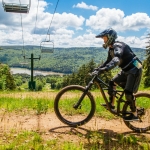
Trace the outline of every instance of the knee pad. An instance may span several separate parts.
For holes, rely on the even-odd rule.
[[[133,93],[127,90],[125,90],[125,96],[127,101],[132,102],[133,98],[134,100]]]

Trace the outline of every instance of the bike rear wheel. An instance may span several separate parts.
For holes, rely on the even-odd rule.
[[[93,116],[94,115],[96,106],[95,103],[94,99],[92,95],[89,91],[87,92],[78,108],[76,109],[73,107],[78,101],[83,93],[84,93],[85,89],[84,87],[76,85],[71,85],[62,89],[57,95],[54,102],[54,109],[55,113],[60,121],[67,125],[75,127],[80,126],[88,122]]]
[[[140,120],[138,121],[131,121],[133,122],[124,121],[124,123],[125,123],[127,127],[136,132],[140,132],[143,133],[149,130],[150,130],[150,94],[146,93],[137,93],[136,95],[135,93],[136,100],[136,104],[138,116]],[[126,116],[130,114],[125,113],[130,111],[130,107],[128,103],[125,103],[124,107],[123,108],[123,114]]]

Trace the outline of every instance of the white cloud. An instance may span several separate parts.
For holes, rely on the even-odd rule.
[[[90,27],[95,30],[102,30],[111,27],[117,30],[117,31],[134,30],[138,30],[144,28],[150,28],[150,17],[145,13],[136,13],[129,16],[125,16],[124,12],[122,10],[113,8],[114,9],[107,8],[103,8],[99,10],[98,10],[95,15],[90,16],[89,19],[86,20],[86,25]]]
[[[81,8],[85,9],[94,10],[94,11],[98,9],[98,7],[97,6],[89,5],[85,4],[87,3],[82,2],[80,3],[76,4],[78,5],[73,5],[73,8],[77,7],[75,8]]]
[[[122,24],[124,15],[124,12],[118,9],[112,8],[114,9],[105,8],[103,8],[99,10],[96,13],[96,15],[93,15],[89,17],[90,18],[86,20],[86,25],[91,27],[93,29],[98,30],[102,30],[107,28],[112,27],[115,29],[116,27],[117,29],[119,25],[121,28]]]
[[[113,8],[114,9],[106,8],[102,8],[97,11],[95,15],[89,16],[89,20],[88,18],[85,23],[85,17],[76,15],[77,14],[62,12],[64,13],[55,13],[51,26],[50,30],[51,36],[51,40],[54,41],[56,47],[83,47],[94,46],[101,47],[104,42],[100,39],[95,38],[95,30],[98,34],[102,30],[112,26],[117,32],[126,32],[132,30],[137,31],[141,29],[145,28],[150,32],[150,17],[145,13],[137,13],[126,16],[122,10]],[[22,14],[23,32],[24,41],[25,45],[40,45],[41,41],[47,37],[47,32],[54,12],[47,12],[48,8],[53,6],[53,4],[50,4],[43,0],[39,1],[38,13],[37,17],[36,28],[35,27],[36,16],[37,10],[37,6],[38,0],[32,0],[31,8],[29,14]],[[5,13],[2,7],[2,4],[0,4],[0,35],[1,39],[0,41],[0,45],[6,45],[11,44],[22,45],[22,37],[21,18],[20,14],[12,13]],[[119,36],[117,40],[124,41],[132,47],[145,47],[145,39],[142,37],[136,37],[132,36],[124,37]],[[74,5],[74,7],[78,7],[88,9],[97,10],[97,7],[90,5],[88,5],[83,2],[82,1],[81,5]],[[81,32],[76,30],[83,30]],[[11,0],[8,2],[12,2]]]
[[[80,29],[80,28],[83,24],[85,20],[82,16],[78,16],[71,13],[65,13],[65,12],[61,14],[56,13],[55,16],[54,20],[53,21],[53,26],[54,24],[55,28],[59,28],[62,27],[60,28],[65,28],[72,27],[76,29]]]
[[[49,12],[46,11],[46,9],[49,5],[53,6],[51,5],[53,4],[48,4],[45,0],[39,1],[38,14],[37,13],[37,8],[38,0],[32,0],[32,3],[29,14],[22,14],[23,34],[25,46],[27,44],[40,45],[40,43],[47,35],[47,34],[49,27],[50,27],[50,33],[56,34],[51,36],[52,40],[58,41],[57,40],[56,38],[63,40],[66,42],[69,38],[72,39],[72,35],[74,34],[74,30],[81,30],[83,24],[85,20],[82,16],[78,16],[74,14],[70,13],[55,13],[54,16],[51,26],[50,25],[50,23],[52,19],[53,14]],[[0,44],[3,45],[13,44],[20,45],[22,44],[22,34],[21,19],[21,15],[18,13],[5,13],[2,7],[0,7],[0,35],[1,39]],[[37,15],[37,23],[36,20],[36,13]],[[36,29],[35,26],[35,21],[36,23]]]
[[[140,37],[130,36],[126,37],[118,36],[118,40],[121,41],[125,42],[126,43],[131,47],[138,48],[145,48],[146,47],[146,43],[144,42],[146,42],[146,38],[142,36]]]
[[[145,13],[135,13],[137,14],[133,14],[124,18],[123,21],[123,27],[125,27],[125,29],[129,29],[132,30],[130,29],[134,30],[138,30],[142,28],[147,28],[149,27],[150,29],[150,17]]]

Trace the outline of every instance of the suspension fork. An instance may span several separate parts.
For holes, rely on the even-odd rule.
[[[93,84],[94,82],[93,83],[94,77],[85,88],[85,91],[84,89],[83,93],[79,99],[76,104],[73,105],[73,108],[78,109],[79,106],[81,106],[81,103],[84,98]]]

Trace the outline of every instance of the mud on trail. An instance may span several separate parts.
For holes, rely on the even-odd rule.
[[[46,114],[37,115],[34,113],[27,113],[23,114],[19,113],[20,114],[14,113],[7,113],[1,112],[0,115],[1,120],[0,127],[0,140],[4,134],[4,133],[8,133],[12,131],[12,129],[16,131],[18,133],[22,131],[34,131],[40,133],[43,138],[47,140],[55,139],[58,138],[63,141],[67,141],[69,140],[73,142],[77,142],[87,140],[86,138],[89,133],[93,131],[96,131],[100,133],[109,135],[126,134],[130,134],[143,135],[149,138],[150,140],[150,131],[145,134],[139,134],[135,133],[125,126],[125,125],[122,119],[104,120],[106,119],[95,117],[93,117],[88,123],[77,128],[70,127],[60,122],[53,111]],[[81,135],[83,136],[78,136]]]

